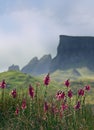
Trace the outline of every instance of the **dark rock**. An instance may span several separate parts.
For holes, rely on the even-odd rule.
[[[83,67],[87,67],[91,69],[94,69],[94,37],[86,36],[70,36],[60,35],[60,39],[58,48],[57,49],[57,53],[56,57],[52,60],[50,71],[52,72],[58,69],[62,70],[66,69],[75,68]]]
[[[39,61],[37,57],[36,57],[31,60],[25,67],[23,67],[21,71],[25,73],[28,73],[33,75],[37,75],[44,74],[49,72],[50,65],[52,60],[51,55],[44,55]]]
[[[27,65],[23,67],[21,71],[24,73],[30,73],[28,74],[33,73],[35,72],[36,65],[38,64],[38,58],[36,57],[34,57]]]
[[[10,70],[16,71],[20,71],[19,66],[17,65],[13,65],[15,64],[11,65],[8,69],[8,71],[12,71]]]

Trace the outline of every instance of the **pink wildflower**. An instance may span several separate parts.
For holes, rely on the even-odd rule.
[[[15,113],[15,115],[18,115],[19,113],[19,107],[17,106]]]
[[[65,98],[65,93],[61,91],[58,91],[56,95],[57,100],[60,100]]]
[[[78,92],[79,97],[80,96],[84,96],[84,90],[83,89],[79,89]]]
[[[65,84],[66,87],[69,87],[70,83],[69,80],[70,79],[66,80],[64,84]]]
[[[71,98],[72,98],[73,94],[73,93],[70,89],[68,92],[68,97]]]
[[[68,109],[68,105],[63,103],[61,107],[61,108],[63,111],[67,109]]]
[[[4,89],[5,87],[6,89],[6,83],[4,79],[0,84],[0,87]]]
[[[44,85],[47,85],[45,86],[49,85],[50,79],[49,73],[48,73],[44,80]]]
[[[34,89],[30,84],[29,86],[29,94],[31,98],[34,98]]]
[[[83,88],[88,91],[90,90],[90,86],[88,85]]]
[[[73,107],[77,110],[80,109],[81,105],[80,101],[78,101],[76,105]]]
[[[26,100],[24,98],[22,102],[21,108],[24,110],[27,108],[26,104]]]
[[[13,89],[11,93],[12,97],[15,98],[17,97],[17,93],[16,89]]]

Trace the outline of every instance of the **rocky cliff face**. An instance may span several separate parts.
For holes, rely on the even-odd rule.
[[[65,69],[74,68],[83,67],[85,66],[91,69],[94,69],[94,37],[91,37],[87,36],[89,37],[85,36],[87,37],[83,36],[85,37],[77,36],[70,36],[60,35],[59,45],[57,49],[57,53],[56,57],[52,60],[50,71],[52,72],[58,69]]]
[[[17,65],[13,65],[15,64],[11,65],[8,69],[8,71],[15,70],[16,71],[20,71],[19,66]]]
[[[23,67],[21,71],[25,73],[28,73],[33,75],[37,75],[44,74],[49,72],[50,65],[52,60],[51,55],[45,55],[40,59],[39,59],[36,57],[31,60],[25,67]]]

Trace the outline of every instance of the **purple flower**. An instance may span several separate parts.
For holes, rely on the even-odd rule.
[[[70,79],[66,80],[64,84],[65,84],[66,87],[69,87],[70,83],[69,80]]]
[[[72,98],[73,94],[73,93],[70,89],[68,92],[68,97],[71,98]]]
[[[49,85],[50,79],[49,73],[48,73],[44,80],[44,85],[47,85],[45,86]]]
[[[5,87],[6,89],[6,83],[4,79],[0,84],[0,87],[4,89]]]
[[[78,101],[76,105],[73,107],[77,110],[80,109],[81,105],[80,101]]]
[[[68,105],[63,103],[61,107],[61,108],[63,111],[67,109],[68,109]]]
[[[29,86],[29,94],[31,98],[34,98],[34,89],[30,84]]]
[[[79,89],[78,92],[79,97],[80,96],[84,96],[84,90],[83,89]]]
[[[19,113],[19,108],[18,105],[15,111],[15,115],[18,115]]]
[[[17,93],[16,89],[13,89],[11,93],[12,97],[15,98],[17,97]]]
[[[88,85],[83,88],[88,91],[90,90],[90,86]]]
[[[27,108],[26,104],[26,100],[24,98],[22,102],[21,108],[24,110]]]
[[[58,91],[56,95],[57,100],[60,100],[65,98],[65,93],[61,91]]]

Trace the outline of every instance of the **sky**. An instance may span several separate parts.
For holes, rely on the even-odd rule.
[[[51,54],[54,58],[57,52],[57,47],[59,44],[59,35],[88,36],[94,36],[94,0],[0,0],[0,72],[2,71],[6,71],[10,65],[15,64],[15,65],[19,65],[20,67],[21,68],[27,64],[32,58],[36,56],[39,58],[46,54]]]

